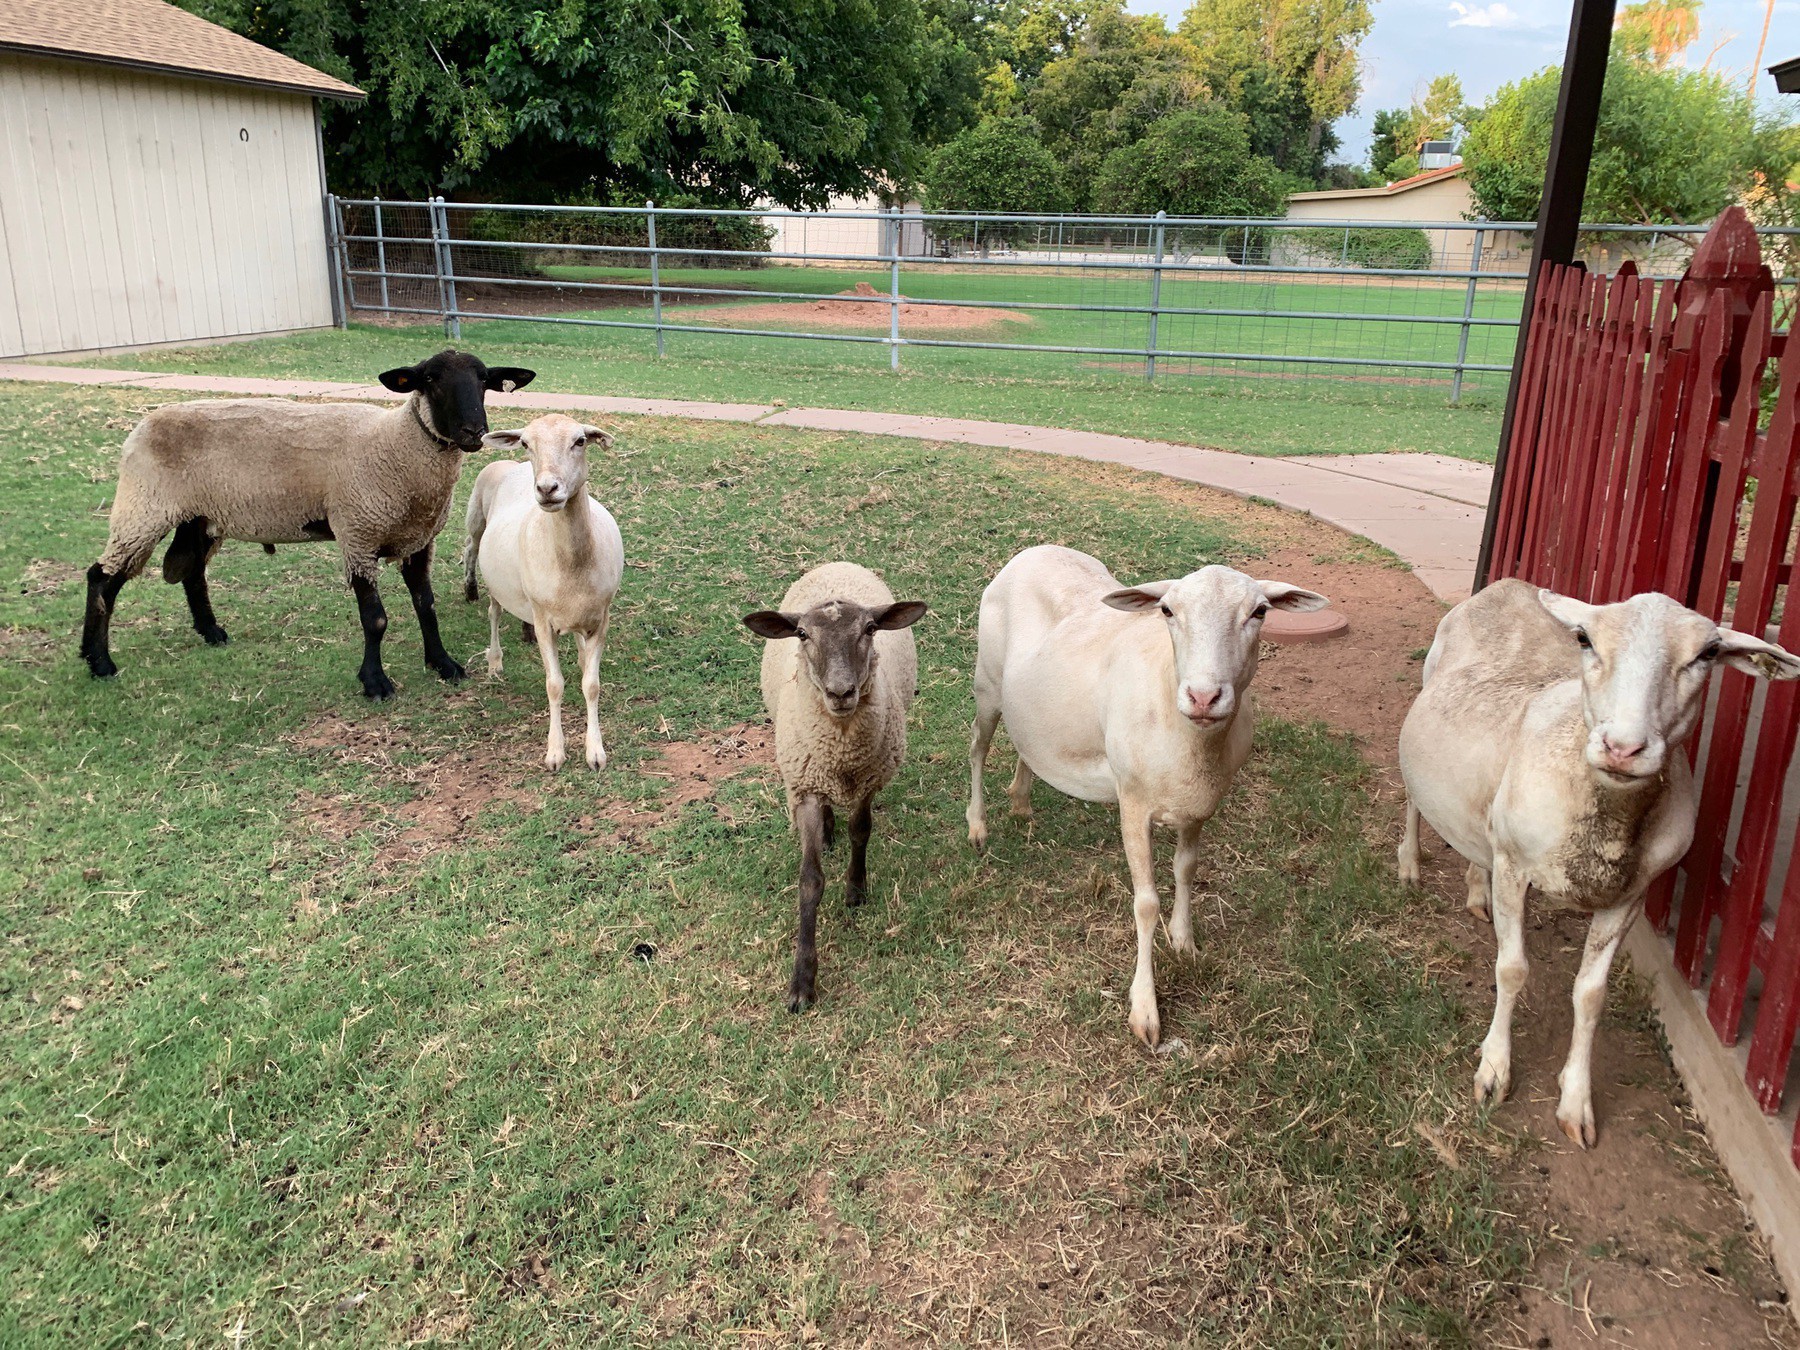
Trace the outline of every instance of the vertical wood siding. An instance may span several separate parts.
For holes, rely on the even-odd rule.
[[[331,297],[311,99],[303,95],[0,53],[0,357],[242,335],[331,324]]]

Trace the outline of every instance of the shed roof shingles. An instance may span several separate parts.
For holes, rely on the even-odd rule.
[[[0,49],[58,58],[93,61],[307,93],[358,102],[365,96],[355,87],[161,0],[5,0],[0,5]]]

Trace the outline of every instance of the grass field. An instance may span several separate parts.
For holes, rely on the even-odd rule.
[[[496,319],[465,321],[463,342],[477,352],[540,369],[539,389],[883,410],[1064,426],[1209,445],[1247,453],[1292,454],[1431,451],[1490,461],[1497,441],[1504,376],[1472,376],[1460,404],[1451,405],[1446,372],[1247,364],[1234,374],[1223,363],[1164,360],[1155,383],[1145,382],[1141,358],[909,346],[895,375],[882,345],[691,333],[668,333],[662,360],[648,331]],[[173,352],[133,353],[129,365],[152,369],[363,380],[389,365],[411,362],[443,340],[441,326],[425,321],[415,326],[353,325],[352,329]],[[1452,359],[1458,326],[1163,315],[1158,340],[1164,349],[1330,354],[1378,359]],[[1163,282],[1163,305],[1300,312],[1462,314],[1463,291],[1444,282],[1321,283],[1204,278]],[[920,298],[1146,304],[1147,282],[1102,271],[1078,276],[949,272],[914,268],[903,276],[903,293]],[[976,332],[938,333],[952,339],[999,337],[1016,342],[1143,349],[1147,317],[1051,310]],[[667,269],[667,284],[835,294],[865,280],[885,288],[884,272],[771,266],[751,271]],[[731,302],[719,296],[666,307],[666,320],[735,326]],[[1512,328],[1479,326],[1470,332],[1470,360],[1504,363],[1511,359]],[[651,311],[628,294],[613,293],[619,303],[589,311],[558,309],[555,317],[649,323]],[[648,274],[624,269],[553,267],[550,274],[564,280],[639,281]],[[1517,297],[1484,291],[1476,307],[1483,317],[1516,315]],[[757,319],[755,327],[805,326],[803,301],[792,319]],[[886,310],[872,305],[876,328],[885,333]]]
[[[990,1343],[1333,1345],[1467,1342],[1525,1255],[1494,1197],[1495,1135],[1470,1133],[1466,1058],[1474,1037],[1437,947],[1366,837],[1368,772],[1349,743],[1319,727],[1264,721],[1252,761],[1208,836],[1196,962],[1158,956],[1167,1055],[1142,1053],[1124,1029],[1132,920],[1112,812],[1042,792],[1031,829],[998,815],[988,856],[968,852],[962,823],[975,599],[992,570],[1027,542],[1078,541],[1133,577],[1256,556],[1261,538],[1207,518],[1204,494],[1173,483],[1147,495],[1124,472],[906,441],[632,419],[591,480],[621,521],[631,565],[602,670],[609,769],[544,774],[542,675],[510,633],[506,677],[450,689],[425,672],[399,580],[389,573],[391,706],[369,707],[355,693],[360,639],[331,549],[226,547],[211,571],[229,647],[209,650],[189,631],[180,591],[149,575],[125,588],[113,636],[120,677],[93,683],[74,657],[85,567],[101,547],[119,440],[146,405],[143,392],[0,388],[0,476],[11,527],[0,535],[0,746],[0,1009],[0,1343],[11,1346],[161,1343],[532,1344]],[[821,918],[820,1008],[799,1018],[783,1011],[797,861],[767,770],[728,776],[711,797],[671,808],[665,754],[736,744],[758,709],[755,645],[736,617],[772,602],[800,568],[845,551],[882,565],[898,592],[928,599],[909,761],[878,810],[869,907],[848,915],[833,880]],[[466,661],[486,643],[485,607],[463,605],[449,555],[436,572],[448,647]]]

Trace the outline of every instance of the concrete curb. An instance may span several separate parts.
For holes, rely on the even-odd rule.
[[[869,411],[568,394],[533,390],[491,396],[491,405],[533,411],[568,410],[630,416],[664,416],[905,437],[1077,457],[1162,474],[1300,511],[1374,542],[1401,557],[1436,598],[1451,604],[1469,596],[1492,470],[1440,455],[1325,456],[1316,458],[1254,456],[1139,438],[1019,424]],[[317,397],[393,401],[399,397],[379,385],[248,377],[187,375],[16,363],[0,364],[1,380],[252,396]]]

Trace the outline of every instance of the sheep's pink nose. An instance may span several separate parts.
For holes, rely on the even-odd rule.
[[[561,483],[553,478],[540,478],[537,482],[536,489],[540,498],[551,499],[558,495],[561,489]]]
[[[1215,717],[1223,712],[1224,687],[1198,687],[1190,685],[1184,688],[1188,703],[1190,717]]]
[[[1642,753],[1646,747],[1647,742],[1642,740],[1631,743],[1616,741],[1609,735],[1603,734],[1601,738],[1603,751],[1608,761],[1622,765],[1628,763]]]

